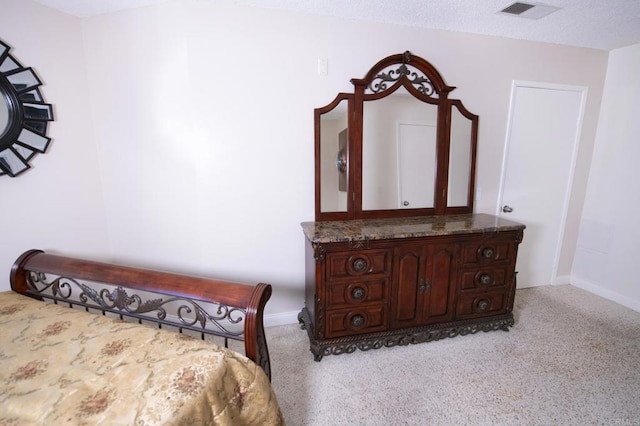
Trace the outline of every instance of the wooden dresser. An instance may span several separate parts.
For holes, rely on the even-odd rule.
[[[315,360],[319,361],[325,356],[398,345],[426,342],[480,331],[507,330],[514,322],[512,313],[516,282],[515,268],[518,245],[522,241],[524,226],[486,213],[398,218],[311,222],[301,223],[306,239],[306,275],[305,306],[299,316],[302,327],[307,330]]]
[[[315,140],[315,221],[302,223],[306,239],[306,276],[305,305],[298,318],[309,337],[311,351],[318,362],[325,356],[435,340],[482,331],[507,330],[514,322],[512,313],[516,283],[516,261],[518,246],[523,237],[524,225],[504,219],[513,209],[503,205],[500,217],[474,212],[479,116],[466,109],[461,100],[449,97],[455,87],[447,85],[437,69],[425,59],[406,51],[380,59],[361,79],[352,79],[353,93],[341,92],[327,105],[314,110]]]

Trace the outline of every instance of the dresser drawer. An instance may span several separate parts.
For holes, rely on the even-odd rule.
[[[471,269],[462,269],[460,273],[460,278],[459,285],[461,290],[470,290],[488,288],[502,287],[506,285],[507,273],[507,267],[492,267],[487,265]]]
[[[331,338],[385,330],[387,327],[386,311],[384,306],[379,305],[371,306],[354,309],[352,308],[328,311],[326,317],[326,332],[325,337]]]
[[[463,294],[458,297],[456,309],[456,319],[464,319],[492,315],[497,315],[505,311],[507,299],[505,292],[488,292],[484,293],[476,292],[472,294]]]
[[[515,258],[515,250],[517,246],[514,241],[494,239],[486,239],[488,240],[475,241],[462,244],[461,253],[461,260],[462,264],[467,265],[482,263],[493,262],[508,261]]]
[[[357,281],[348,281],[329,284],[327,287],[328,297],[328,309],[346,305],[352,305],[373,302],[380,302],[385,300],[387,296],[388,281],[385,277],[377,280]]]
[[[326,268],[327,279],[331,280],[349,277],[353,277],[367,275],[385,275],[389,273],[391,259],[389,251],[385,250],[372,250],[370,251],[339,253],[331,253],[327,255]]]

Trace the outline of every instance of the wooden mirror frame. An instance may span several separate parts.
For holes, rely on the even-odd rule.
[[[408,51],[402,54],[391,55],[381,60],[372,67],[363,79],[351,79],[355,93],[339,93],[333,101],[326,106],[314,109],[315,139],[315,221],[360,219],[393,218],[430,215],[463,214],[472,213],[475,188],[475,170],[478,128],[478,116],[468,111],[459,100],[449,98],[449,93],[456,87],[448,86],[434,66],[424,59],[413,55]],[[401,86],[418,100],[437,106],[436,133],[436,168],[433,207],[423,208],[375,210],[363,210],[363,119],[364,103],[381,99],[395,92]],[[322,211],[321,201],[322,193],[321,122],[322,116],[334,110],[341,102],[346,102],[347,110],[348,145],[346,159],[346,209],[342,211]],[[461,115],[470,121],[470,129],[467,201],[465,206],[448,206],[449,172],[452,108],[457,108]]]

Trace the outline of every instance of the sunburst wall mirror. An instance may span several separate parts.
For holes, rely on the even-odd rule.
[[[30,168],[29,161],[38,153],[45,153],[52,139],[46,136],[48,122],[53,121],[53,109],[51,104],[45,103],[39,88],[42,84],[33,69],[29,67],[25,68],[14,58],[9,53],[10,47],[0,40],[0,175],[17,176]]]

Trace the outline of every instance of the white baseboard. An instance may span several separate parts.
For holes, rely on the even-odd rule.
[[[563,285],[570,284],[571,282],[571,278],[573,278],[569,275],[558,275],[553,279],[552,284],[553,285]]]
[[[610,300],[640,313],[640,300],[636,300],[601,286],[576,277],[571,277],[570,284],[574,286],[595,294],[604,298]]]
[[[301,311],[296,311],[284,312],[273,314],[264,315],[264,327],[271,327],[283,325],[296,324],[298,323],[298,313]]]

